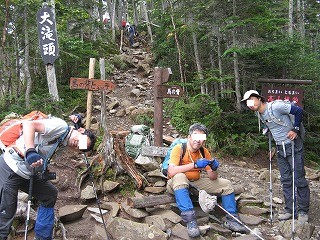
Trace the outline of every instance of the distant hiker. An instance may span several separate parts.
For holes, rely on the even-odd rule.
[[[122,19],[121,24],[121,25],[124,30],[126,27],[126,23],[127,23],[125,19]]]
[[[288,102],[278,100],[271,102],[265,102],[265,98],[253,89],[245,93],[243,99],[240,101],[249,109],[256,112],[262,123],[266,125],[267,129],[271,132],[273,138],[276,144],[277,152],[277,162],[281,176],[280,180],[282,184],[285,203],[285,212],[278,216],[278,220],[287,220],[295,216],[297,211],[299,222],[308,222],[308,215],[310,200],[310,191],[308,182],[305,177],[303,140],[301,136],[301,126],[303,111],[301,108]],[[294,184],[296,189],[296,206],[293,210],[294,203],[293,188]],[[290,115],[294,115],[294,121],[293,123]],[[293,184],[293,175],[295,175],[295,180]],[[293,145],[294,151],[291,150]],[[294,169],[293,166],[293,158],[294,160]]]
[[[200,231],[196,221],[195,210],[188,191],[190,181],[195,186],[201,190],[205,190],[209,194],[215,194],[222,198],[222,207],[238,220],[239,218],[237,211],[234,189],[230,181],[222,178],[218,178],[218,171],[219,163],[216,159],[212,159],[211,155],[207,148],[203,147],[208,131],[204,125],[197,123],[190,126],[187,141],[186,152],[184,156],[182,156],[182,144],[179,144],[173,147],[169,161],[168,174],[167,191],[175,195],[176,203],[180,211],[183,221],[187,223],[188,236],[192,237],[196,237],[200,235]],[[229,215],[225,215],[227,219],[224,226],[235,232],[247,232],[245,227],[244,227]],[[207,175],[206,177],[200,177],[202,169],[206,171]],[[202,146],[204,150],[204,156],[200,150]]]
[[[136,34],[136,30],[134,25],[130,25],[128,22],[126,23],[128,34],[130,35],[128,35],[130,46],[132,47],[134,43],[134,37]]]
[[[92,149],[95,143],[95,137],[92,132],[81,127],[80,115],[73,115],[69,118],[74,122],[75,126],[69,126],[63,119],[52,117],[44,119],[29,121],[24,121],[22,124],[23,133],[13,146],[8,146],[0,157],[0,240],[7,239],[17,208],[17,201],[18,189],[29,194],[29,183],[32,176],[33,181],[32,196],[39,201],[40,205],[38,211],[34,229],[35,233],[35,239],[52,239],[54,220],[54,206],[56,202],[58,191],[56,187],[49,181],[53,177],[47,172],[43,172],[43,167],[47,162],[47,157],[58,148],[69,149],[77,151],[88,151]]]

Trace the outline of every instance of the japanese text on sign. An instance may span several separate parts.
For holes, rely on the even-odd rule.
[[[92,79],[82,78],[70,78],[70,89],[84,89],[93,91],[98,90],[111,90],[115,88],[115,85],[111,82],[107,80]]]
[[[52,9],[46,5],[38,11],[37,16],[38,33],[40,49],[42,57],[43,60],[45,64],[53,64],[59,55],[58,42],[56,31],[56,29],[55,18]]]
[[[262,94],[265,98],[267,102],[270,102],[276,100],[286,100],[291,102],[295,102],[298,106],[303,107],[302,103],[303,97],[303,90],[301,89],[286,87],[278,87],[264,86],[262,89]]]
[[[172,88],[168,88],[166,94],[169,95],[175,95],[179,96],[180,94],[180,89]]]
[[[158,85],[157,88],[157,97],[164,98],[179,98],[183,93],[183,88],[182,90],[181,86],[176,86],[162,85]]]

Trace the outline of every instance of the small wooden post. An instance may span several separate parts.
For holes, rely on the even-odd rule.
[[[93,97],[93,93],[90,89],[87,94],[87,109],[86,124],[86,128],[89,129],[91,125],[92,107]],[[95,61],[97,59],[93,58],[90,58],[89,67],[89,74],[88,78],[91,79],[95,78],[94,77]]]

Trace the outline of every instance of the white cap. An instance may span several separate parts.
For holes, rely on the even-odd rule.
[[[246,92],[245,93],[242,100],[240,101],[243,102],[247,100],[252,96],[254,96],[262,99],[263,102],[265,99],[264,97],[259,94],[256,90],[250,90]]]

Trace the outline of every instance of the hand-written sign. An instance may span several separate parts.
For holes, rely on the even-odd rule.
[[[115,88],[115,84],[110,81],[106,80],[95,79],[81,78],[70,78],[70,89],[84,89],[93,91],[98,90],[112,90]]]
[[[298,106],[303,107],[302,101],[303,99],[303,90],[299,88],[285,87],[265,86],[263,86],[262,90],[262,94],[265,98],[267,102],[270,102],[276,100],[287,100],[291,102],[295,102]]]
[[[38,35],[41,55],[43,60],[45,64],[53,64],[54,62],[58,57],[59,53],[58,44],[58,40],[56,30],[56,25],[55,18],[54,14],[52,10],[48,5],[44,5],[44,7],[40,9],[37,13],[37,17]]]
[[[160,98],[179,98],[183,93],[183,88],[182,90],[181,86],[176,86],[162,85],[158,85],[157,88],[157,97]]]

